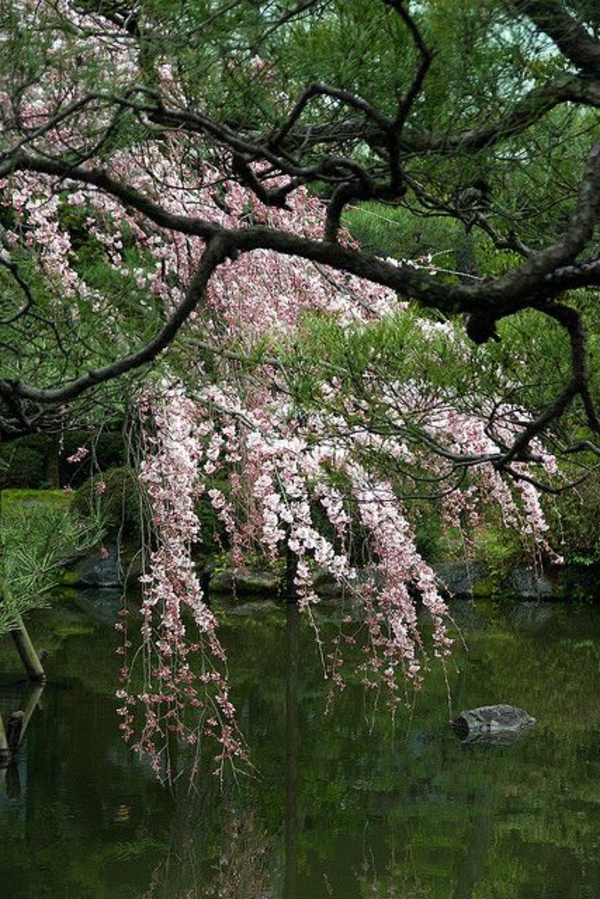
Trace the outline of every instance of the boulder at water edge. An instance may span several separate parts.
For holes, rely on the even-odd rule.
[[[482,741],[504,743],[511,742],[524,734],[536,723],[536,719],[532,717],[523,709],[507,704],[496,704],[463,711],[453,720],[452,724],[460,738],[465,742]]]

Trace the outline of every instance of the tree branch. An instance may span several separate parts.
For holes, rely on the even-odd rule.
[[[232,249],[225,237],[219,236],[210,241],[203,255],[198,268],[188,287],[184,300],[175,310],[157,335],[142,348],[107,365],[90,371],[78,378],[58,388],[38,388],[16,381],[0,380],[0,396],[8,403],[24,399],[44,404],[63,403],[74,399],[93,387],[112,380],[151,362],[165,349],[170,345],[184,324],[203,301],[210,278],[218,266],[228,257]]]
[[[592,38],[583,26],[569,15],[563,4],[557,0],[514,0],[513,5],[517,12],[528,16],[533,23],[553,41],[564,56],[582,70],[598,76],[600,72],[600,44]]]

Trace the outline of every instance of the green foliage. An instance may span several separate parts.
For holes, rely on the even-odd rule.
[[[40,507],[49,508],[60,511],[66,511],[70,508],[72,501],[72,496],[63,490],[57,489],[46,489],[42,490],[32,489],[6,489],[1,492],[0,507],[2,516],[19,511],[23,508],[32,507]]]
[[[473,557],[478,560],[485,561],[489,568],[492,578],[500,579],[514,563],[527,561],[527,555],[522,539],[511,530],[503,526],[501,522],[484,524],[473,536]]]
[[[74,497],[73,508],[81,515],[95,515],[100,519],[109,534],[122,536],[139,543],[142,539],[145,502],[136,474],[131,468],[120,467],[92,476],[81,486]]]
[[[575,489],[561,494],[547,503],[547,513],[552,532],[555,537],[557,549],[562,553],[566,561],[574,564],[593,565],[600,564],[600,517],[598,513],[600,506],[600,483],[598,477],[592,477]]]
[[[62,509],[57,504],[36,502],[32,500],[5,502],[3,493],[0,526],[0,555],[2,564],[0,575],[0,636],[15,626],[18,617],[47,604],[49,591],[58,583],[57,573],[67,557],[78,554],[98,542],[101,532],[97,520],[91,518],[83,519],[69,509]]]
[[[344,223],[354,239],[365,249],[385,257],[411,259],[430,253],[434,255],[436,264],[443,268],[454,269],[456,261],[456,250],[465,233],[463,227],[447,217],[440,216],[416,220],[407,209],[400,206],[391,206],[371,201],[348,208],[344,216]]]
[[[449,556],[444,538],[447,529],[442,526],[441,518],[435,503],[427,503],[415,516],[415,526],[416,546],[418,551],[426,561],[431,563],[448,561]]]
[[[227,535],[210,501],[206,498],[202,498],[197,504],[195,510],[200,522],[200,532],[202,536],[202,540],[199,550],[203,558],[216,558],[229,543]],[[225,494],[229,492],[229,482],[218,480],[218,487]],[[210,486],[217,486],[217,481]]]
[[[45,458],[43,454],[27,447],[20,447],[13,444],[6,446],[0,447],[0,459],[2,463],[0,470],[0,490],[17,487],[30,488],[37,488],[42,486],[45,481],[46,471]]]
[[[110,469],[122,467],[126,460],[126,449],[122,433],[118,431],[112,431],[104,429],[100,433],[81,431],[66,431],[62,439],[59,463],[60,483],[74,487],[80,486],[93,475]],[[90,451],[83,460],[75,464],[68,462],[68,458],[74,454],[79,447],[85,447]]]
[[[78,430],[65,432],[61,437],[45,434],[36,434],[25,436],[7,444],[0,445],[0,489],[13,488],[42,488],[48,486],[79,486],[93,474],[124,465],[126,453],[124,440],[121,432],[104,429],[99,432]],[[85,447],[89,452],[81,462],[72,463],[67,460],[81,447]]]

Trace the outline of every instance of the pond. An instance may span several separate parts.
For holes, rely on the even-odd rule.
[[[293,610],[256,603],[224,614],[222,634],[229,653],[235,703],[251,750],[256,775],[220,784],[214,776],[180,777],[172,791],[159,785],[119,738],[114,700],[117,637],[112,629],[120,599],[104,592],[63,600],[54,610],[36,614],[30,625],[38,646],[46,648],[49,681],[39,696],[19,680],[18,661],[10,639],[0,643],[0,710],[5,714],[32,701],[34,708],[16,763],[0,780],[0,895],[12,899],[281,899],[558,899],[598,897],[600,873],[600,610],[590,605],[466,602],[453,605],[467,648],[458,644],[446,676],[434,666],[411,710],[401,710],[393,726],[383,706],[375,709],[355,677],[324,717],[328,694],[312,632]],[[499,701],[525,707],[539,722],[531,733],[511,745],[462,744],[448,725],[450,701],[453,711]],[[324,634],[336,626],[331,608],[322,621]]]

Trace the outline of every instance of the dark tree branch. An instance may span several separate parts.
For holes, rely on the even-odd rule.
[[[0,265],[8,271],[17,285],[24,295],[25,300],[16,312],[6,318],[0,320],[0,326],[6,326],[14,323],[25,316],[30,311],[34,304],[34,298],[28,284],[21,276],[18,267],[12,262],[8,253],[5,249],[0,249]]]
[[[120,201],[125,206],[136,210],[159,226],[193,236],[209,239],[221,233],[222,229],[210,221],[169,213],[158,204],[132,187],[114,178],[104,170],[88,166],[73,165],[67,160],[26,153],[21,149],[0,163],[0,178],[6,177],[17,171],[30,171],[55,176],[61,180],[69,180],[94,187]]]
[[[551,80],[541,87],[533,89],[516,103],[511,110],[484,127],[465,130],[447,134],[437,134],[404,130],[400,143],[400,149],[405,156],[434,155],[450,156],[467,154],[494,147],[511,137],[520,134],[542,119],[546,114],[556,107],[569,102],[596,108],[600,107],[600,84],[573,74],[567,74]],[[373,128],[357,119],[333,124],[315,124],[303,131],[292,131],[289,136],[292,146],[312,146],[320,144],[335,144],[363,140],[375,147],[382,146],[385,142],[380,128]]]
[[[0,397],[8,404],[24,400],[47,404],[65,403],[78,397],[90,388],[107,382],[150,363],[165,349],[170,345],[184,324],[203,301],[210,278],[216,269],[231,253],[232,247],[224,237],[220,236],[212,239],[207,246],[197,270],[189,285],[184,299],[168,319],[158,334],[142,348],[115,361],[101,368],[92,370],[61,387],[53,388],[38,388],[16,381],[0,380]]]
[[[284,209],[288,208],[287,198],[300,184],[300,180],[290,180],[284,185],[270,191],[259,178],[245,159],[240,154],[232,154],[232,172],[238,178],[239,182],[248,188],[265,205]]]
[[[569,263],[580,253],[590,238],[597,220],[600,201],[600,141],[590,151],[580,186],[578,202],[574,213],[561,238],[550,246],[527,258],[520,267],[484,284],[454,285],[444,284],[407,266],[398,266],[352,248],[297,236],[280,230],[259,225],[229,231],[207,220],[171,214],[136,190],[114,179],[103,170],[86,167],[75,167],[61,160],[35,157],[20,151],[0,167],[0,178],[16,170],[35,171],[90,185],[104,191],[163,227],[186,234],[209,239],[219,235],[227,236],[232,246],[242,252],[258,249],[266,249],[319,262],[389,287],[432,308],[451,314],[462,312],[480,314],[495,319],[510,314],[532,303],[536,293],[543,289],[548,275]]]
[[[425,79],[434,57],[433,53],[428,47],[418,25],[408,9],[408,4],[401,0],[384,0],[384,3],[394,9],[408,29],[420,56],[420,62],[411,85],[399,102],[394,126],[396,135],[400,136],[414,104],[422,90]]]
[[[563,55],[580,69],[595,75],[600,76],[600,44],[596,41],[592,37],[581,24],[570,16],[561,0],[513,0],[513,5],[518,13],[528,16],[539,29],[552,39]]]
[[[529,449],[531,442],[536,438],[553,422],[562,416],[577,395],[581,395],[587,387],[589,380],[587,357],[586,335],[581,316],[577,310],[557,303],[550,303],[541,308],[544,313],[558,322],[568,331],[571,344],[571,363],[572,371],[570,379],[551,404],[535,419],[526,426],[497,465],[498,469],[506,469],[511,462],[520,460],[524,452]]]
[[[154,338],[138,350],[59,386],[37,387],[6,379],[0,381],[0,399],[21,428],[32,427],[37,405],[65,402],[151,362],[168,346],[203,299],[212,273],[228,256],[262,250],[300,258],[386,286],[405,298],[448,315],[467,313],[467,333],[479,344],[495,336],[497,320],[526,308],[536,308],[560,323],[571,339],[571,374],[568,382],[538,418],[525,424],[511,447],[499,446],[483,460],[519,477],[513,463],[535,460],[530,444],[580,396],[590,429],[600,433],[600,420],[590,392],[584,329],[577,311],[555,300],[566,290],[576,287],[600,288],[600,259],[588,255],[600,211],[600,142],[591,147],[579,187],[574,210],[555,242],[535,252],[515,234],[501,235],[484,208],[463,210],[425,190],[408,172],[415,157],[426,161],[430,156],[463,156],[494,147],[529,128],[557,106],[568,103],[600,108],[600,46],[557,0],[512,0],[512,8],[551,38],[567,60],[585,74],[564,74],[521,96],[511,108],[483,127],[446,134],[419,132],[408,125],[434,57],[410,8],[409,0],[383,0],[398,16],[410,34],[418,55],[413,79],[390,117],[358,93],[316,82],[304,90],[281,125],[269,133],[235,125],[191,108],[170,108],[155,89],[136,86],[119,96],[89,95],[56,111],[43,125],[27,129],[19,120],[18,110],[5,133],[14,143],[0,157],[0,180],[20,170],[56,178],[57,191],[63,182],[78,183],[110,196],[159,227],[205,240],[208,245],[183,301]],[[311,239],[256,223],[230,230],[206,219],[174,214],[160,204],[160,187],[146,195],[96,163],[98,152],[113,137],[117,119],[88,135],[89,147],[76,149],[61,158],[51,154],[53,132],[96,109],[132,112],[159,139],[180,132],[203,154],[207,149],[226,158],[232,178],[244,184],[264,205],[286,208],[291,191],[300,186],[325,183],[328,200],[323,239]],[[337,242],[346,204],[372,199],[395,201],[404,196],[407,182],[422,206],[482,228],[498,248],[516,251],[524,261],[501,276],[472,284],[450,282]],[[30,290],[9,259],[3,262],[26,297],[20,309],[1,323],[8,326],[37,321]],[[118,7],[111,20],[125,31],[125,40],[146,41],[139,20],[131,10]],[[317,5],[318,0],[300,0],[266,28],[263,39]],[[445,457],[457,467],[479,464],[483,459],[450,454]],[[0,432],[8,433],[12,424],[3,416]],[[273,177],[283,179],[283,186],[269,187]],[[341,108],[350,118],[336,122]],[[67,361],[56,329],[56,342]],[[332,147],[332,153],[323,152],[319,145]]]
[[[258,42],[257,41],[250,51],[256,53],[259,49],[275,32],[320,4],[327,5],[331,0],[300,0],[296,6],[282,13],[270,26],[265,29]]]

